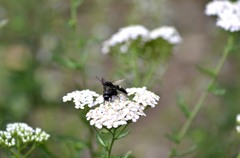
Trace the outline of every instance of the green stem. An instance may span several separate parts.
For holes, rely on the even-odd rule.
[[[83,68],[80,73],[81,73],[82,81],[82,87],[87,87],[87,83],[86,76],[85,68]]]
[[[134,86],[138,86],[139,84],[139,80],[140,74],[138,66],[138,55],[135,48],[133,48],[131,52],[131,57],[130,64],[132,65],[132,69],[134,76]]]
[[[112,134],[112,138],[110,143],[109,146],[107,153],[107,158],[110,158],[111,157],[111,153],[114,142],[116,139],[115,140],[116,129],[114,129],[114,131],[110,134]]]
[[[87,143],[90,155],[91,158],[94,158],[95,154],[93,142],[94,136],[94,129],[93,131],[92,127],[86,119],[86,117],[85,117],[87,112],[90,110],[86,108],[83,110],[84,111],[80,113],[80,118],[82,121],[87,127],[89,132],[88,139],[88,143]],[[96,131],[98,130],[96,129],[95,129]]]
[[[94,133],[94,130],[93,132],[92,128],[89,128],[89,141],[88,139],[89,143],[88,142],[89,146],[90,157],[93,158],[95,157],[95,153],[93,144],[93,140],[94,136],[93,137]]]
[[[143,79],[143,85],[148,86],[149,85],[151,81],[149,80],[153,79],[153,76],[157,66],[157,63],[155,62],[151,62],[151,65],[146,69],[144,70],[148,70],[144,72],[146,72],[146,75],[144,75],[145,77]]]
[[[26,154],[23,156],[26,157],[35,149],[35,146],[36,148],[35,144],[33,144]]]
[[[14,150],[15,149],[10,149],[10,151],[15,157],[16,158],[22,158],[21,152],[20,154],[19,152]]]
[[[76,28],[77,25],[77,9],[80,5],[82,1],[80,0],[71,0],[71,11],[70,9],[71,13],[70,26],[74,28],[76,31],[77,27]]]
[[[227,45],[224,50],[222,55],[215,69],[215,77],[210,80],[206,85],[207,85],[204,90],[194,107],[189,118],[186,121],[180,131],[178,135],[178,139],[179,145],[181,141],[186,134],[193,120],[199,111],[201,107],[202,107],[205,100],[209,93],[208,88],[216,81],[216,77],[219,75],[220,71],[223,66],[226,59],[233,46],[233,39],[231,36],[228,38]],[[175,157],[175,148],[172,148],[168,157],[170,158]]]
[[[237,156],[237,158],[240,158],[240,152]]]

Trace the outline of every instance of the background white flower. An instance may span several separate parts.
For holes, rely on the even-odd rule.
[[[205,14],[208,15],[218,15],[222,14],[225,9],[225,8],[229,8],[226,6],[230,5],[229,1],[223,0],[216,0],[209,2],[206,6],[205,10]]]
[[[148,29],[141,25],[133,25],[131,26],[130,26],[122,28],[116,33],[111,36],[111,38],[103,42],[102,51],[103,54],[106,54],[110,52],[111,47],[121,44],[120,46],[120,50],[122,53],[126,53],[131,43],[131,41],[136,40],[140,37],[142,44],[143,44],[148,41],[155,40],[158,38],[162,38],[167,41],[171,44],[177,44],[181,42],[182,40],[181,36],[179,34],[174,27],[169,26],[165,26],[155,29],[150,32]]]
[[[0,146],[4,146],[11,147],[15,145],[16,143],[15,138],[12,137],[11,133],[4,131],[0,131]]]
[[[113,47],[119,44],[123,44],[123,46],[124,47],[121,47],[123,54],[128,48],[128,42],[131,40],[136,40],[137,38],[141,38],[145,41],[148,36],[149,32],[144,26],[140,25],[131,25],[133,26],[123,27],[125,28],[120,28],[118,32],[112,35],[110,39],[109,39],[103,43],[102,52],[102,53],[106,54],[109,53],[110,49],[110,47]],[[122,43],[126,43],[124,44]]]
[[[50,136],[50,135],[41,129],[39,128],[34,129],[26,124],[27,123],[10,123],[12,124],[8,124],[6,128],[6,131],[0,131],[0,145],[9,147],[14,146],[15,146],[17,141],[21,141],[17,143],[31,143],[36,142],[40,143],[46,141]]]
[[[216,25],[222,28],[227,31],[233,32],[238,31],[240,30],[240,1],[233,2],[225,0],[216,0],[211,2],[210,2],[206,5],[205,14],[210,16],[214,15],[217,16],[217,20]]]
[[[155,40],[159,38],[161,38],[167,41],[171,44],[177,44],[181,42],[182,40],[181,36],[179,34],[175,28],[170,26],[162,26],[164,27],[157,28],[151,31],[149,35],[150,36],[149,40]]]
[[[237,123],[238,125],[236,127],[237,132],[240,133],[240,114],[238,114],[236,118]]]

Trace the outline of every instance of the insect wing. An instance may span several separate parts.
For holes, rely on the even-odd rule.
[[[115,85],[118,85],[124,81],[124,79],[120,79],[122,80],[118,80],[111,82]]]

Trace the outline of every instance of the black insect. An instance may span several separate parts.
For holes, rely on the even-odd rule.
[[[124,80],[119,80],[111,82],[109,81],[107,81],[103,78],[99,79],[98,77],[96,78],[102,83],[103,87],[103,97],[105,101],[111,101],[113,96],[117,96],[118,95],[118,91],[123,92],[121,93],[127,94],[127,91],[125,89],[118,85],[118,84],[122,82]]]

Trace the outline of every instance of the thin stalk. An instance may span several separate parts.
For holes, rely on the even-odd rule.
[[[205,88],[205,89],[200,97],[191,113],[190,117],[189,118],[185,123],[183,127],[180,132],[179,137],[178,137],[180,141],[185,135],[188,129],[192,121],[195,117],[199,110],[202,106],[206,98],[209,93],[208,88],[216,81],[216,77],[220,72],[221,68],[222,68],[231,49],[230,47],[232,47],[232,42],[233,42],[231,37],[228,39],[227,46],[224,50],[222,55],[215,69],[215,72],[216,76],[210,80]]]
[[[113,136],[113,132],[110,130],[112,129],[104,128],[111,133]]]
[[[88,139],[88,143],[87,143],[90,155],[91,158],[94,158],[95,154],[93,141],[94,137],[94,129],[93,131],[92,127],[86,119],[86,117],[85,117],[88,110],[84,109],[86,110],[81,113],[80,114],[80,118],[82,121],[87,127],[89,132]],[[97,130],[96,128],[95,130]]]
[[[233,46],[233,39],[231,36],[228,38],[227,45],[224,50],[222,55],[215,69],[215,77],[213,78],[207,83],[205,88],[194,107],[189,118],[186,121],[182,127],[178,135],[178,138],[179,144],[183,138],[188,130],[193,120],[199,111],[201,107],[202,107],[205,100],[209,93],[208,88],[216,81],[216,77],[219,75],[220,71],[222,68],[227,57]],[[173,148],[170,153],[168,157],[170,158],[174,157],[175,149]]]
[[[71,16],[70,22],[71,28],[72,26],[75,30],[76,32],[77,26],[77,10],[80,5],[82,1],[80,0],[71,0],[71,11],[70,9],[71,13],[70,12]]]
[[[90,157],[93,158],[95,157],[95,153],[93,143],[94,135],[93,137],[94,133],[95,132],[91,129],[93,128],[89,128],[89,141],[88,139],[89,143],[89,147]]]
[[[80,71],[79,69],[80,75],[81,73],[82,83],[82,87],[87,87],[87,82],[86,75],[86,71],[84,70],[86,70],[84,66]]]
[[[19,152],[14,150],[15,149],[10,149],[10,151],[15,157],[16,158],[22,158],[22,156]]]
[[[237,158],[240,158],[240,152],[237,156]]]
[[[27,157],[35,148],[36,147],[34,143],[24,156],[25,157]]]
[[[131,53],[131,57],[130,64],[132,65],[132,69],[134,76],[134,86],[138,86],[139,82],[140,74],[138,66],[138,55],[135,48],[133,48]]]
[[[115,140],[116,129],[114,129],[114,131],[110,134],[112,134],[112,138],[110,143],[109,146],[107,154],[107,158],[110,158],[111,157],[111,153],[114,142],[116,139]]]
[[[153,62],[152,62],[150,66],[149,65],[148,69],[145,70],[147,70],[146,73],[145,77],[143,79],[143,85],[144,85],[148,86],[150,83],[151,82],[150,79],[152,79],[157,66],[157,63]]]

